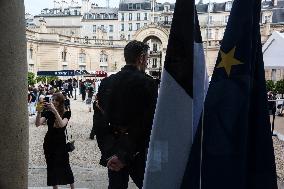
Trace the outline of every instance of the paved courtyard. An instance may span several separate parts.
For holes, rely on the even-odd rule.
[[[80,98],[75,101],[71,99],[72,116],[69,123],[72,127],[68,131],[72,133],[76,148],[70,155],[70,160],[75,179],[75,187],[79,189],[107,189],[108,180],[106,168],[99,165],[100,152],[97,145],[96,140],[91,140],[88,138],[92,125],[92,118],[93,112],[88,112],[88,108],[86,104],[85,105]],[[29,189],[49,189],[52,187],[46,187],[46,165],[43,153],[43,147],[42,147],[44,136],[47,130],[47,126],[43,126],[36,128],[34,124],[35,120],[35,117],[30,117],[29,132],[29,185]],[[279,137],[273,137],[275,152],[279,189],[284,189],[281,183],[284,183],[284,142],[280,140],[284,140],[284,117],[276,116],[275,127],[275,132]],[[131,180],[129,184],[129,189],[138,189]],[[63,188],[67,188],[67,186],[60,186]]]

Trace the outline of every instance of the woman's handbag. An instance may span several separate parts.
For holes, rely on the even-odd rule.
[[[68,137],[67,126],[65,130],[65,131],[67,143],[66,144],[66,148],[68,152],[71,152],[75,150],[75,144],[74,146],[75,140],[72,140],[72,133],[70,136],[70,141]],[[70,127],[71,129],[71,126]]]

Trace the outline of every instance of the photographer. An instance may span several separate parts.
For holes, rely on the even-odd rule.
[[[69,155],[66,146],[66,139],[65,130],[68,122],[71,116],[71,112],[64,109],[64,96],[60,93],[55,93],[52,97],[51,104],[49,98],[45,98],[45,102],[37,107],[36,125],[37,127],[41,125],[46,122],[48,126],[48,130],[45,136],[44,141],[43,147],[47,166],[47,186],[53,186],[54,189],[58,189],[58,185],[63,185],[70,184],[70,188],[74,189],[74,179],[72,171],[69,162]]]

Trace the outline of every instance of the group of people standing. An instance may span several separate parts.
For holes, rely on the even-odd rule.
[[[93,127],[90,137],[92,139],[96,138],[101,154],[100,164],[107,168],[109,181],[108,189],[124,189],[128,188],[129,175],[138,188],[142,188],[148,147],[158,92],[158,86],[156,81],[150,76],[145,73],[147,63],[149,46],[139,41],[130,41],[124,49],[124,53],[126,65],[117,73],[103,79],[100,84],[93,105],[94,112],[93,121]],[[47,185],[51,186],[55,189],[60,185],[70,184],[71,189],[74,188],[74,177],[70,166],[68,150],[66,148],[66,137],[65,133],[66,127],[71,116],[71,111],[64,106],[65,96],[61,93],[54,93],[50,102],[45,102],[37,109],[36,126],[47,124],[48,130],[45,137],[43,146],[47,167]],[[84,102],[86,94],[85,91],[89,92],[86,104],[88,99],[93,97],[95,87],[89,86],[85,82],[80,82],[80,92]]]

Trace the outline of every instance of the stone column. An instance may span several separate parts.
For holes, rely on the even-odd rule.
[[[27,67],[25,30],[24,9],[24,0],[0,0],[0,5],[1,9],[0,14],[0,93],[0,189],[26,189],[28,186],[28,124],[27,103]]]

